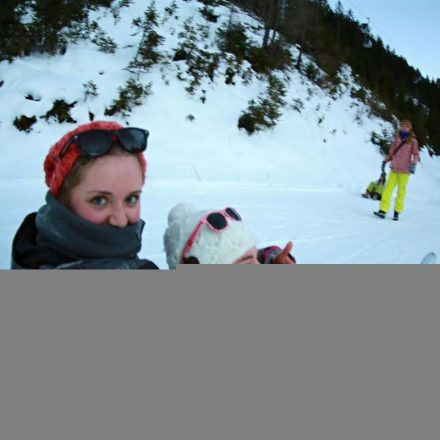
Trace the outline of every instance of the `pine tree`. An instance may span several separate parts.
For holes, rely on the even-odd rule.
[[[155,29],[158,27],[158,16],[154,0],[145,12],[143,20],[137,19],[132,24],[142,31],[142,36],[135,58],[129,64],[127,68],[130,72],[136,73],[138,80],[141,72],[148,72],[154,64],[156,64],[160,61],[162,57],[160,53],[157,49],[164,40],[164,37],[158,34]]]
[[[28,26],[22,22],[22,19],[25,14],[30,2],[29,0],[2,0],[0,3],[0,61],[4,59],[11,61],[16,57],[26,54],[30,51]]]
[[[126,120],[135,107],[142,105],[144,99],[152,94],[152,83],[143,84],[131,78],[126,81],[125,86],[117,88],[119,96],[114,100],[109,108],[106,108],[104,114],[107,116],[112,116],[118,113]]]

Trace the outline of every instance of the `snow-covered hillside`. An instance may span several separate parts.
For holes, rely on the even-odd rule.
[[[89,40],[69,45],[65,54],[56,56],[36,55],[0,64],[0,141],[0,268],[9,268],[11,241],[24,216],[43,205],[45,191],[42,164],[49,147],[67,131],[89,120],[89,111],[94,114],[95,120],[112,119],[129,125],[147,128],[150,132],[147,154],[148,175],[142,198],[142,217],[146,222],[141,255],[153,260],[162,268],[166,268],[162,239],[168,211],[175,203],[189,201],[202,208],[234,206],[254,229],[262,245],[294,241],[294,253],[299,263],[418,263],[427,251],[440,252],[440,160],[422,150],[420,163],[408,186],[405,210],[399,222],[377,220],[372,213],[379,204],[359,197],[369,182],[379,177],[382,157],[371,139],[371,132],[393,131],[391,125],[371,115],[366,106],[350,96],[350,90],[357,86],[347,67],[338,93],[333,95],[317,86],[296,70],[277,75],[287,86],[287,104],[276,128],[251,135],[237,128],[238,117],[248,104],[267,88],[267,83],[262,76],[254,75],[250,85],[238,78],[234,86],[225,83],[226,64],[222,60],[212,83],[207,77],[193,96],[185,90],[187,83],[176,78],[179,73],[185,78],[185,60],[155,66],[147,73],[140,74],[140,81],[152,84],[152,94],[124,120],[119,116],[105,117],[104,111],[117,96],[118,90],[132,74],[125,69],[135,55],[141,36],[131,25],[133,19],[143,16],[148,2],[135,0],[131,5],[120,10],[120,20],[116,22],[109,10],[97,10],[93,17],[118,45],[115,54],[102,53]],[[218,23],[207,22],[200,13],[201,3],[196,1],[178,1],[176,13],[165,21],[164,9],[170,5],[170,0],[156,0],[156,6],[161,23],[157,30],[165,39],[159,50],[173,55],[186,18],[192,17],[192,24],[209,26],[209,37],[203,40],[209,50],[216,50],[215,29],[230,18],[230,10],[224,6],[215,7]],[[70,113],[77,123],[59,123],[38,118],[50,110],[55,99],[63,99],[69,103],[76,102]],[[262,37],[261,23],[241,12],[236,12],[232,19],[248,25],[248,35],[258,42]],[[20,115],[36,115],[38,119],[30,133],[18,131],[12,123]],[[91,80],[97,85],[98,97],[85,97],[84,84]],[[299,102],[303,103],[300,111],[292,107]],[[297,55],[297,48],[291,47],[292,55]]]

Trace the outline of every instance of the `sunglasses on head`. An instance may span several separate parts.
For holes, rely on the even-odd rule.
[[[145,151],[147,147],[147,141],[150,131],[142,129],[129,127],[115,130],[107,130],[97,129],[83,132],[74,136],[67,142],[59,153],[58,158],[60,159],[67,153],[69,146],[73,143],[77,143],[81,156],[92,158],[98,157],[106,154],[111,148],[113,138],[116,137],[123,149],[130,153],[139,153]]]
[[[228,225],[228,218],[235,221],[242,221],[241,217],[235,209],[228,207],[220,211],[210,213],[203,217],[199,222],[196,227],[191,234],[184,246],[181,254],[180,261],[182,263],[185,257],[191,249],[203,225],[207,225],[212,231],[217,233],[223,231]]]

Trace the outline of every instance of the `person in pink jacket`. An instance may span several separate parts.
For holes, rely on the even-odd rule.
[[[409,178],[409,173],[414,174],[415,166],[419,160],[419,155],[418,142],[413,131],[411,121],[407,120],[402,120],[399,131],[394,138],[393,143],[389,152],[382,164],[383,171],[386,163],[391,161],[391,171],[384,190],[381,201],[379,210],[373,213],[380,218],[384,218],[390,206],[393,192],[397,184],[398,188],[395,204],[393,220],[397,221],[401,212],[403,211],[407,185]]]

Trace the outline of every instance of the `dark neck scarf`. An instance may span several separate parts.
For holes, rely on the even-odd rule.
[[[136,257],[141,248],[141,239],[144,223],[141,219],[135,224],[120,228],[107,225],[98,225],[81,218],[59,202],[48,192],[46,196],[46,203],[38,212],[36,218],[36,224],[38,232],[36,238],[37,246],[48,247],[74,260],[78,259],[110,258],[131,259]]]

